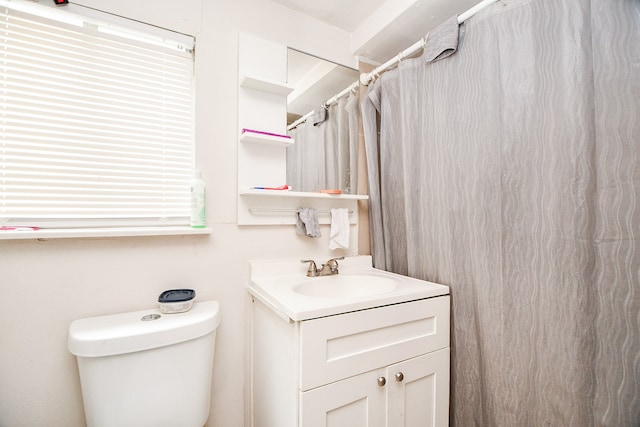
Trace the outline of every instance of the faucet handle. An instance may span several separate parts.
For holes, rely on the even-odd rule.
[[[311,260],[300,260],[301,263],[309,263],[309,267],[307,272],[307,276],[312,277],[316,275],[317,275],[317,268],[316,264],[314,260],[310,259]]]
[[[334,273],[338,273],[338,260],[344,260],[345,257],[343,255],[342,257],[338,257],[329,259],[326,263],[326,265],[330,267],[330,270]]]

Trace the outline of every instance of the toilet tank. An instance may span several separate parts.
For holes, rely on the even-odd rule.
[[[190,311],[176,314],[162,314],[156,309],[74,320],[70,325],[68,339],[69,352],[77,356],[87,427],[139,427],[143,426],[164,427],[202,427],[206,422],[210,410],[212,374],[216,329],[220,322],[220,311],[218,301],[194,303]]]

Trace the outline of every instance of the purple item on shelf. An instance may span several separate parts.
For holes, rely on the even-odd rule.
[[[287,135],[284,135],[273,133],[262,131],[255,130],[243,128],[242,131],[242,133],[249,132],[249,133],[253,133],[265,135],[279,137],[284,138],[288,138],[290,139],[291,137]]]

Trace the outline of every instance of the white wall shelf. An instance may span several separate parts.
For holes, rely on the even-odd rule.
[[[240,130],[245,129],[238,137],[238,225],[296,225],[298,210],[303,207],[313,207],[319,212],[319,224],[330,224],[331,209],[348,208],[350,225],[358,225],[358,200],[367,200],[369,196],[344,194],[334,195],[323,193],[256,189],[252,187],[278,187],[287,183],[286,173],[287,147],[295,143],[293,139],[286,137],[286,97],[295,87],[284,82],[287,77],[287,47],[247,34],[240,34],[238,72],[240,86],[238,94],[238,122]]]
[[[348,194],[344,194],[336,195],[323,193],[309,192],[301,192],[282,190],[272,190],[250,189],[241,189],[239,193],[243,196],[270,197],[295,198],[310,199],[344,200],[368,200],[368,195]]]
[[[331,220],[330,210],[334,208],[348,208],[350,224],[357,224],[358,214],[358,200],[368,200],[368,195],[353,195],[349,194],[333,195],[321,193],[301,192],[281,190],[240,189],[239,194],[238,224],[243,225],[273,225],[296,224],[296,213],[300,207],[312,207],[318,210],[318,219],[320,224],[330,224]]]
[[[246,88],[257,90],[277,95],[285,96],[292,92],[295,88],[287,83],[264,79],[248,75],[244,75],[240,80],[240,86]]]
[[[266,144],[278,146],[287,147],[294,144],[294,139],[282,136],[270,135],[262,134],[254,132],[247,131],[240,134],[240,141],[246,143],[251,143]]]

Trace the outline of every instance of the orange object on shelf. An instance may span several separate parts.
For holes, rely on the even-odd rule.
[[[338,195],[343,193],[342,192],[342,191],[338,189],[325,189],[320,191],[321,193]]]

